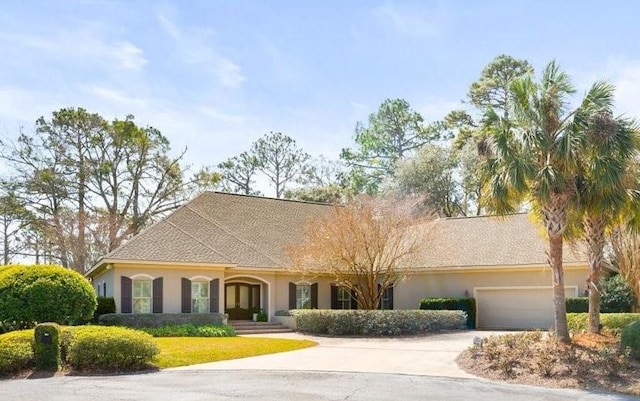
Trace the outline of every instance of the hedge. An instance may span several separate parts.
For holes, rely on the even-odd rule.
[[[57,323],[41,323],[36,326],[34,330],[34,349],[35,367],[39,370],[52,370],[56,371],[60,368],[62,363],[61,356],[61,348],[60,344],[61,328]]]
[[[640,319],[640,313],[600,313],[600,321],[603,327],[615,331],[619,331],[631,323]],[[569,329],[577,332],[587,330],[588,328],[588,313],[568,313],[567,318]]]
[[[215,313],[203,314],[163,313],[165,314],[116,314],[110,313],[102,315],[98,318],[98,322],[103,325],[110,326],[119,326],[135,328],[140,328],[161,327],[171,325],[175,325],[192,324],[197,326],[210,325],[219,325],[226,324],[226,318],[224,314]]]
[[[116,327],[85,326],[72,329],[66,357],[68,365],[77,370],[104,371],[131,371],[149,368],[153,358],[159,353],[159,349],[152,336],[146,333],[128,328]]]
[[[17,373],[25,369],[32,368],[35,363],[33,348],[34,338],[34,330],[21,330],[7,333],[0,335],[0,374],[8,374]]]
[[[3,330],[9,330],[34,327],[38,322],[53,322],[66,325],[81,324],[88,322],[93,316],[96,305],[96,297],[95,292],[91,285],[83,276],[76,272],[59,266],[47,265],[17,265],[2,270],[0,274],[0,321]]]
[[[629,348],[631,355],[635,358],[640,358],[640,320],[636,320],[636,321],[623,328],[621,334],[621,348],[625,349]]]
[[[116,308],[115,301],[113,297],[97,297],[97,305],[96,309],[94,313],[94,319],[93,317],[94,322],[97,322],[100,316],[106,314],[113,314],[116,312]]]
[[[469,329],[476,329],[476,324],[475,320],[476,312],[476,302],[474,298],[425,298],[420,301],[419,309],[424,310],[459,310],[466,313],[466,327]]]
[[[448,330],[464,329],[466,316],[460,311],[395,310],[291,310],[291,314],[295,319],[297,330],[303,332],[317,334],[342,335],[377,336],[411,335]]]
[[[235,329],[229,325],[209,325],[197,326],[193,324],[185,324],[181,325],[171,325],[160,327],[139,328],[141,330],[155,337],[228,337],[235,336]]]
[[[565,301],[566,307],[566,313],[588,313],[588,308],[589,303],[588,301],[588,297],[567,297]]]

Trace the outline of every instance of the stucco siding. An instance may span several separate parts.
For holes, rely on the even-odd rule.
[[[418,309],[420,299],[427,297],[456,297],[473,296],[475,287],[503,287],[526,286],[551,286],[551,270],[545,266],[540,268],[518,269],[504,269],[485,271],[470,271],[466,270],[454,271],[421,272],[412,274],[397,285],[394,294],[394,305],[396,309]],[[566,286],[577,286],[579,295],[585,290],[584,285],[587,275],[587,266],[577,268],[566,268],[564,276]]]

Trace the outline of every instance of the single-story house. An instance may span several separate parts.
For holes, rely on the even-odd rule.
[[[305,224],[315,217],[328,213],[332,205],[216,192],[204,192],[162,220],[151,226],[99,260],[86,274],[100,296],[115,297],[117,313],[227,313],[231,320],[249,319],[253,311],[262,308],[271,319],[278,310],[302,308],[356,308],[348,292],[334,286],[331,277],[314,278],[311,282],[291,270],[283,248],[299,239]],[[524,213],[505,217],[473,217],[440,219],[434,236],[406,278],[386,293],[383,308],[416,309],[423,297],[475,297],[477,304],[477,325],[481,328],[549,328],[553,325],[551,278],[542,235]],[[584,293],[588,269],[585,257],[567,247],[564,253],[566,296],[577,296]]]

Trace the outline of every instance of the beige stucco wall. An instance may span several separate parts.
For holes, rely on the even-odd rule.
[[[106,297],[113,297],[114,292],[115,288],[114,273],[113,269],[103,271],[101,274],[100,274],[93,278],[92,285],[98,294],[98,286],[100,286],[100,295],[103,296],[102,291],[102,284],[106,282]]]
[[[464,297],[466,290],[471,297],[476,287],[504,287],[551,286],[551,272],[549,268],[539,267],[535,268],[504,268],[489,270],[468,270],[428,272],[412,274],[396,286],[394,293],[394,308],[399,309],[418,309],[420,299],[427,297]],[[578,286],[578,296],[585,290],[584,284],[588,273],[587,266],[577,268],[573,267],[565,267],[565,286]]]

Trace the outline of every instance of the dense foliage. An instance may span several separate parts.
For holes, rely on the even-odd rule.
[[[602,290],[603,294],[601,298],[601,312],[606,313],[623,313],[631,312],[636,302],[636,298],[632,289],[622,276],[617,274],[603,281],[602,286]]]
[[[303,332],[317,334],[344,335],[379,336],[412,335],[448,330],[457,330],[465,327],[465,314],[460,311],[433,311],[411,310],[292,310],[291,313],[295,319],[297,330]]]
[[[640,320],[636,320],[628,325],[622,330],[621,337],[621,347],[624,349],[629,348],[631,355],[636,358],[640,358]]]
[[[116,313],[116,308],[115,301],[113,297],[97,297],[97,305],[96,309],[94,313],[94,321],[97,322],[100,316],[106,314],[111,314]]]
[[[36,369],[43,370],[58,370],[60,367],[62,362],[61,357],[61,348],[60,344],[61,338],[61,327],[55,323],[41,323],[36,326],[34,330],[34,353]]]
[[[0,321],[5,330],[10,329],[33,327],[37,322],[53,322],[61,324],[80,324],[88,321],[92,318],[96,305],[96,298],[95,291],[87,280],[78,273],[59,266],[47,265],[34,265],[32,266],[17,266],[5,269],[0,274]]]
[[[227,322],[224,314],[214,313],[192,314],[174,313],[152,314],[114,314],[109,313],[100,316],[98,320],[100,324],[110,326],[121,326],[135,328],[146,328],[161,327],[171,325],[175,325],[192,324],[196,326],[211,325],[221,325]]]
[[[419,309],[424,310],[459,310],[465,312],[467,328],[471,329],[475,329],[476,325],[475,319],[476,313],[476,303],[474,298],[425,298],[420,301]]]
[[[132,329],[115,327],[85,326],[74,328],[71,332],[66,356],[68,365],[72,368],[78,370],[105,371],[131,371],[149,368],[153,358],[159,353],[159,349],[151,335]]]
[[[640,313],[604,313],[599,316],[603,327],[612,331],[618,332],[632,322],[640,320]],[[568,313],[567,317],[569,329],[576,332],[587,330],[588,326],[588,313]]]
[[[140,328],[140,330],[152,335],[154,337],[230,337],[235,335],[235,329],[229,325],[205,325],[184,324],[180,325],[170,325],[159,327]]]
[[[0,374],[13,374],[25,369],[32,368],[35,364],[33,348],[34,336],[33,330],[22,330],[6,333],[0,335]]]

